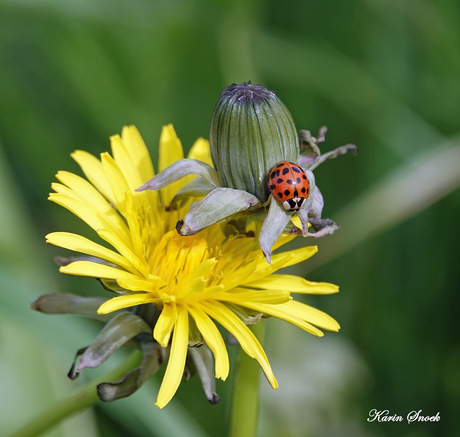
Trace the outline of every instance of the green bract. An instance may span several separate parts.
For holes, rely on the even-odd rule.
[[[297,162],[299,155],[298,137],[293,119],[289,111],[273,92],[260,85],[254,85],[249,83],[231,85],[223,90],[216,105],[212,119],[210,133],[210,142],[211,154],[214,166],[219,174],[223,186],[245,191],[254,195],[262,202],[266,201],[269,195],[268,184],[268,174],[273,167],[281,161]]]

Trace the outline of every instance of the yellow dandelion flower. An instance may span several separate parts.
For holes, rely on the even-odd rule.
[[[273,274],[277,270],[306,260],[318,250],[313,246],[273,255],[271,266],[266,261],[255,237],[255,226],[246,233],[228,235],[220,224],[214,225],[191,237],[183,237],[176,232],[175,225],[190,204],[179,205],[177,209],[167,208],[177,191],[194,177],[190,176],[159,191],[134,191],[154,176],[154,169],[147,149],[137,129],[131,126],[123,128],[122,134],[111,137],[112,156],[108,153],[103,153],[100,160],[85,151],[76,151],[73,155],[88,180],[68,172],[58,172],[57,177],[60,183],[54,183],[50,200],[68,209],[88,224],[111,248],[102,245],[79,235],[63,232],[50,233],[47,237],[48,243],[95,257],[88,260],[74,262],[59,269],[63,273],[97,278],[119,294],[100,306],[98,313],[105,314],[121,309],[146,304],[155,305],[161,312],[153,331],[153,338],[163,347],[170,347],[169,359],[156,404],[162,409],[173,397],[182,379],[191,332],[197,329],[214,356],[216,378],[226,379],[229,372],[229,361],[226,346],[216,322],[233,335],[247,354],[257,360],[272,387],[278,386],[264,350],[244,321],[257,314],[264,314],[287,321],[317,336],[323,335],[319,328],[334,331],[339,329],[338,323],[325,313],[292,299],[291,293],[308,293],[325,294],[337,292],[338,286],[327,283],[316,283],[291,275]],[[159,171],[183,157],[183,149],[172,125],[164,126],[161,134]],[[199,138],[192,148],[189,157],[211,163],[208,141]],[[282,236],[274,247],[279,247],[294,237]]]

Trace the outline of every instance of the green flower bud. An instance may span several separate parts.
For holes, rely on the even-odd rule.
[[[268,184],[268,174],[274,165],[282,161],[288,161],[297,162],[299,155],[299,148],[298,137],[293,119],[289,111],[273,92],[260,85],[254,85],[250,83],[234,84],[223,90],[216,105],[213,115],[210,132],[210,144],[213,163],[221,179],[222,186],[245,191],[254,195],[262,202],[266,201],[269,195]]]

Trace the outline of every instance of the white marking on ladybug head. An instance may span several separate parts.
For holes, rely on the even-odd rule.
[[[307,198],[295,197],[294,197],[283,202],[283,206],[286,211],[299,211],[305,202]]]

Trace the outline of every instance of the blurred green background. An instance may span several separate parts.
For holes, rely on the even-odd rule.
[[[29,311],[28,305],[41,294],[60,291],[89,295],[104,293],[93,280],[60,275],[52,259],[63,251],[45,244],[43,236],[52,231],[64,230],[89,234],[85,226],[71,214],[46,200],[57,170],[80,171],[68,154],[78,148],[97,154],[109,149],[109,136],[120,132],[124,124],[136,124],[156,160],[161,126],[172,121],[186,149],[200,136],[208,137],[212,109],[223,86],[250,80],[274,90],[292,112],[298,128],[316,132],[322,124],[329,127],[324,151],[351,141],[360,147],[359,157],[345,156],[322,165],[315,174],[326,201],[324,215],[343,225],[339,233],[316,242],[297,239],[292,246],[319,243],[319,255],[290,271],[313,280],[334,282],[342,286],[339,295],[306,298],[307,302],[331,314],[342,324],[341,332],[318,339],[277,320],[269,320],[266,349],[281,388],[273,392],[263,379],[259,435],[266,437],[393,436],[423,437],[460,435],[457,411],[460,404],[459,276],[460,150],[460,2],[446,0],[270,1],[152,0],[0,0],[0,433],[7,433],[20,426],[100,372],[88,370],[76,383],[65,378],[76,349],[90,343],[100,328],[95,322],[70,316],[46,316]],[[154,379],[131,398],[97,407],[62,424],[46,436],[219,436],[227,434],[232,381],[217,385],[223,402],[216,406],[208,405],[196,377],[182,386],[172,403],[160,412],[154,405],[159,379]],[[442,420],[432,423],[368,423],[368,414],[373,408],[404,416],[414,410],[433,417],[439,412]],[[103,372],[124,358],[122,353],[103,365]]]

